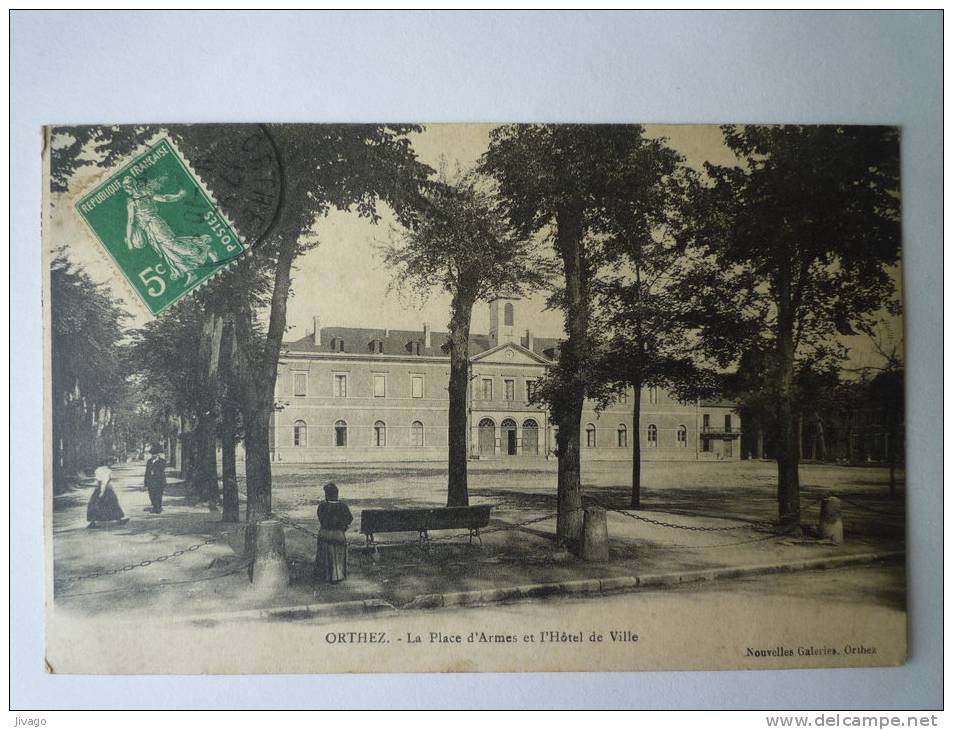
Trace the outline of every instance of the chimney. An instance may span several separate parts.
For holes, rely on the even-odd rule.
[[[534,351],[534,338],[532,333],[530,329],[526,329],[526,342],[527,342],[526,346],[529,351]]]
[[[322,345],[321,336],[321,322],[320,317],[314,315],[313,320],[313,340],[314,346],[318,347]]]
[[[423,328],[423,346],[428,349],[431,348],[431,334],[430,327],[428,323],[424,323]]]

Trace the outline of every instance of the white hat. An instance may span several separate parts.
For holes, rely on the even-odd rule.
[[[105,485],[109,481],[111,477],[111,469],[107,466],[103,465],[96,469],[94,475],[96,480],[101,483]]]

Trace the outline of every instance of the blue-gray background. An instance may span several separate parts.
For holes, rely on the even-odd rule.
[[[11,343],[17,343],[11,373],[11,536],[18,557],[11,567],[11,705],[13,709],[111,708],[512,707],[936,708],[941,704],[942,473],[941,400],[942,15],[938,12],[755,12],[545,13],[518,12],[314,13],[89,13],[13,11],[11,19],[11,312]],[[904,269],[908,390],[908,463],[911,659],[903,668],[772,672],[504,675],[371,675],[236,677],[78,677],[46,675],[43,670],[42,383],[40,232],[41,124],[162,121],[320,121],[841,122],[903,125]]]

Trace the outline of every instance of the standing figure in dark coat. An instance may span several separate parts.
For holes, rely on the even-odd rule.
[[[101,466],[96,469],[95,474],[97,485],[91,497],[87,507],[87,519],[91,528],[102,526],[101,523],[117,522],[123,524],[129,520],[125,517],[111,483],[111,471],[108,466]]]
[[[335,484],[329,483],[324,486],[326,500],[318,505],[317,514],[320,527],[317,540],[317,553],[314,574],[314,582],[321,581],[331,583],[337,583],[347,578],[347,544],[345,531],[354,519],[346,503],[338,501],[339,491]]]
[[[149,450],[152,455],[146,464],[144,483],[148,491],[153,513],[158,514],[162,512],[162,506],[163,494],[166,483],[165,471],[166,465],[162,448],[158,446],[154,446]]]

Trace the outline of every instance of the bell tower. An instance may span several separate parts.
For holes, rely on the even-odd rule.
[[[490,346],[495,347],[504,343],[514,343],[519,344],[519,335],[517,309],[518,298],[507,296],[499,296],[490,301]]]

